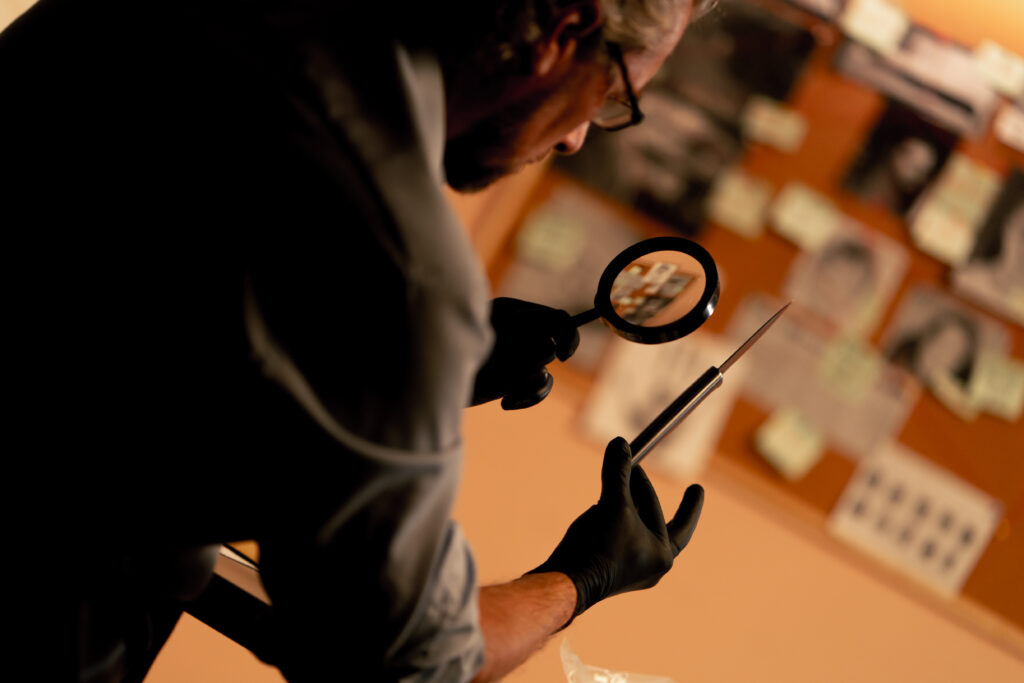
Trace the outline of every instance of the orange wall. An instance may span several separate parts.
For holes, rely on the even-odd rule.
[[[901,6],[913,20],[971,47],[988,38],[1019,54],[1024,56],[1024,0],[897,0],[896,4]]]

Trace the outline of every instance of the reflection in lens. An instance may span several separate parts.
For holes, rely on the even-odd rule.
[[[656,327],[673,323],[688,314],[698,303],[703,292],[706,278],[703,268],[695,259],[681,252],[671,251],[661,251],[645,255],[629,264],[614,280],[611,291],[611,303],[616,314],[629,323],[646,327]]]

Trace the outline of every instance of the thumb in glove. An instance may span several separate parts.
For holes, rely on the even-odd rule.
[[[600,600],[621,593],[653,587],[671,567],[674,559],[690,540],[698,522],[703,503],[704,492],[700,485],[692,485],[687,489],[673,518],[666,524],[660,503],[649,480],[641,468],[631,466],[632,455],[627,442],[620,437],[613,440],[606,449],[601,474],[602,486],[600,499],[572,523],[563,538],[547,561],[529,573],[562,572],[572,580],[577,590],[577,603],[573,618]]]

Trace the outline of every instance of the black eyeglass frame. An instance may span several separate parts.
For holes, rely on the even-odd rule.
[[[615,132],[638,124],[644,120],[644,113],[640,110],[638,99],[632,86],[624,59],[621,47],[617,42],[605,41],[607,49],[614,62],[618,65],[625,88],[627,99],[627,104],[631,113],[630,121],[610,126],[606,126],[592,120],[593,125],[607,132]]]

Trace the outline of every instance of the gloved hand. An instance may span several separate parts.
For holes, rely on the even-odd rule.
[[[507,410],[523,408],[534,405],[547,396],[553,386],[553,379],[545,366],[556,358],[564,362],[574,353],[579,343],[579,335],[567,311],[516,299],[503,297],[492,301],[491,322],[495,332],[495,344],[490,356],[477,374],[471,405],[477,405],[502,397],[502,407]]]
[[[630,466],[632,456],[628,443],[620,437],[610,441],[606,449],[601,473],[602,487],[599,501],[575,520],[548,560],[529,573],[561,572],[569,576],[577,588],[577,603],[573,618],[600,600],[621,593],[653,587],[671,567],[674,559],[690,540],[700,516],[704,495],[703,488],[695,483],[687,489],[675,515],[666,525],[660,504],[652,485],[641,468]]]

